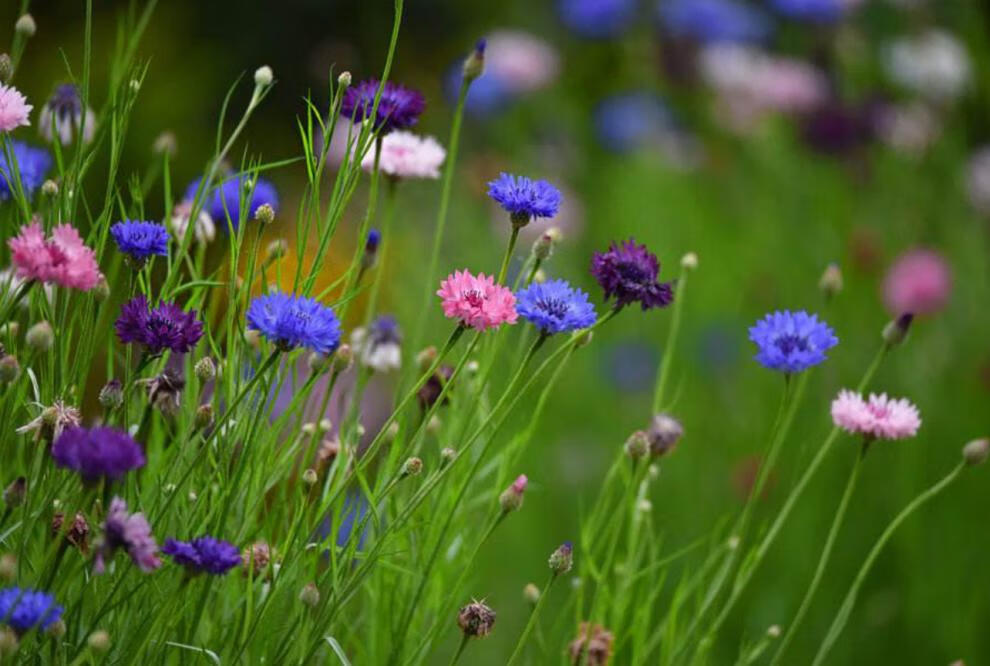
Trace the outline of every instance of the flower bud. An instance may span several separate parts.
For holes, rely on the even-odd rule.
[[[827,299],[834,297],[842,291],[843,285],[843,276],[840,267],[835,263],[830,263],[825,269],[819,281],[819,287]]]
[[[350,86],[352,82],[352,74],[348,71],[343,71],[338,77],[337,81],[339,86],[346,88]]]
[[[364,269],[371,269],[377,262],[378,251],[382,240],[380,231],[376,229],[369,229],[365,243],[364,250],[361,261],[361,267]]]
[[[469,83],[476,79],[483,74],[485,63],[485,52],[487,43],[486,39],[483,38],[478,40],[473,50],[464,61],[462,68],[462,74],[465,81]]]
[[[53,345],[54,341],[54,332],[50,324],[46,321],[42,320],[29,328],[25,336],[25,342],[30,348],[39,353],[43,353],[49,351]]]
[[[624,449],[626,453],[631,459],[636,460],[644,458],[650,452],[650,439],[646,432],[641,430],[637,430],[631,434],[624,444]]]
[[[449,447],[444,447],[440,452],[441,465],[445,466],[456,459],[457,455],[458,455],[456,450]]]
[[[101,389],[98,396],[98,400],[101,406],[108,410],[118,409],[123,403],[123,387],[121,382],[116,379],[110,379]]]
[[[774,639],[779,637],[781,634],[781,627],[775,624],[770,626],[769,626],[766,633],[768,638]]]
[[[433,436],[437,436],[440,432],[442,428],[442,422],[440,418],[435,415],[430,418],[430,419],[426,426],[426,431],[429,435]]]
[[[540,236],[534,243],[532,249],[532,253],[535,258],[540,261],[545,261],[551,256],[554,245],[554,238],[548,231]]]
[[[300,592],[299,597],[300,601],[305,605],[311,608],[316,608],[319,604],[321,595],[319,590],[315,583],[310,582],[305,585]]]
[[[399,424],[397,422],[393,421],[387,428],[384,435],[384,439],[386,444],[393,442],[399,434],[400,428]]]
[[[649,439],[651,454],[655,457],[663,456],[673,451],[678,441],[685,431],[679,421],[667,414],[662,413],[654,416],[647,434]]]
[[[276,216],[274,209],[269,203],[265,203],[257,207],[254,216],[255,220],[264,225],[272,224]],[[272,248],[270,244],[268,248]]]
[[[109,649],[111,645],[111,641],[109,633],[104,630],[98,630],[89,635],[87,642],[89,648],[98,653],[106,653]]]
[[[400,472],[400,478],[404,478],[411,476],[419,475],[422,471],[423,463],[421,459],[417,457],[411,457],[404,462]]]
[[[15,24],[15,32],[26,37],[31,37],[35,35],[37,30],[37,25],[34,19],[31,15],[26,13],[19,17]]]
[[[196,428],[201,430],[210,428],[214,422],[214,411],[212,406],[210,403],[206,403],[199,406],[196,411],[194,419],[194,423]]]
[[[524,492],[528,483],[528,479],[526,475],[522,474],[504,491],[500,494],[499,503],[503,512],[507,513],[522,508]]]
[[[264,541],[258,541],[243,550],[242,555],[242,565],[245,576],[252,575],[256,577],[262,574],[268,566],[271,559],[271,550],[268,544]]]
[[[316,373],[322,372],[327,366],[327,356],[317,352],[311,352],[307,359],[307,364],[311,372]]]
[[[177,140],[175,134],[169,131],[165,131],[157,136],[152,145],[152,150],[154,154],[173,156],[177,153]]]
[[[302,476],[302,480],[304,484],[308,487],[313,487],[318,481],[318,475],[315,469],[307,468],[304,472]]]
[[[573,548],[571,542],[566,541],[556,549],[551,555],[548,562],[550,568],[553,573],[558,575],[569,572],[573,564]]]
[[[90,530],[89,525],[84,514],[77,512],[67,530],[63,531],[65,520],[65,515],[60,512],[56,512],[53,517],[51,528],[53,538],[63,537],[68,544],[76,548],[85,554],[89,552],[89,536]]]
[[[575,342],[575,350],[586,346],[590,344],[593,339],[593,332],[589,330],[583,330],[578,333]]]
[[[6,553],[0,557],[0,580],[11,582],[17,577],[17,561],[16,556],[11,553]]]
[[[333,372],[338,373],[343,372],[349,369],[353,363],[354,357],[353,349],[350,344],[345,343],[340,345],[334,353],[333,358]]]
[[[693,271],[697,269],[699,261],[697,253],[689,252],[682,256],[680,263],[683,270],[688,271]]]
[[[882,332],[882,339],[888,347],[892,347],[901,344],[907,337],[914,315],[910,313],[906,313],[901,315],[886,325]]]
[[[534,606],[539,600],[541,596],[541,592],[538,586],[532,583],[528,583],[523,590],[523,596],[525,601]]]
[[[14,656],[19,648],[19,640],[17,634],[11,629],[3,626],[0,630],[0,661],[5,657]]]
[[[11,383],[17,379],[20,373],[20,367],[16,358],[12,355],[5,355],[0,358],[0,383]]]
[[[419,352],[416,356],[416,363],[420,370],[424,372],[430,368],[436,360],[438,356],[438,349],[434,346],[428,346]]]
[[[105,277],[102,277],[95,287],[90,292],[96,300],[102,302],[108,300],[110,293],[110,287]]]
[[[194,371],[198,379],[202,382],[209,382],[216,378],[216,365],[211,357],[204,357],[197,362],[194,367]]]
[[[7,83],[13,75],[13,65],[10,56],[6,53],[2,53],[0,56],[0,83]]]
[[[41,191],[43,196],[51,198],[57,196],[59,189],[59,185],[53,180],[49,179],[45,180],[41,187]]]
[[[987,458],[990,451],[990,439],[982,438],[970,442],[965,445],[962,453],[967,465],[974,466],[983,463]]]
[[[545,271],[539,268],[534,274],[532,282],[539,284],[546,282],[547,277]]]
[[[3,502],[8,509],[13,509],[23,504],[26,496],[27,484],[25,476],[18,477],[5,488],[2,494]]]
[[[482,638],[487,636],[492,632],[496,617],[495,611],[481,602],[475,601],[459,609],[457,621],[458,625],[465,636],[473,638]]]
[[[244,332],[244,337],[245,341],[250,347],[256,351],[260,351],[261,347],[261,337],[259,331],[253,329],[249,329]]]
[[[266,265],[270,264],[284,257],[287,253],[289,248],[288,243],[285,239],[276,239],[267,244],[264,261]]]
[[[257,69],[254,74],[254,80],[257,87],[266,87],[272,84],[274,75],[271,67],[264,65]]]
[[[66,625],[63,619],[59,618],[48,627],[45,631],[46,634],[54,638],[59,639],[63,637],[67,630]]]

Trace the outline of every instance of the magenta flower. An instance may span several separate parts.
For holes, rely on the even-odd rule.
[[[98,285],[103,279],[93,251],[84,244],[76,229],[67,223],[54,227],[50,237],[46,239],[40,223],[34,222],[22,227],[18,235],[8,240],[12,262],[20,278],[88,291]]]
[[[604,291],[605,300],[616,298],[616,307],[620,308],[635,302],[639,302],[643,310],[658,307],[665,307],[672,303],[674,296],[671,284],[659,282],[660,265],[656,255],[650,252],[645,245],[637,245],[633,238],[621,243],[613,242],[606,252],[597,252],[593,255],[591,273]]]
[[[33,107],[29,104],[24,96],[14,87],[0,84],[0,132],[10,132],[18,127],[30,125],[29,115]]]
[[[938,252],[925,249],[916,249],[908,252],[900,256],[888,272],[884,282],[884,301],[890,312],[896,315],[905,313],[920,314],[930,314],[941,310],[948,300],[951,290],[951,274],[947,262]]]
[[[129,514],[126,502],[118,497],[114,497],[109,505],[102,540],[96,552],[94,560],[94,571],[101,575],[105,570],[105,561],[111,558],[118,548],[126,551],[134,563],[141,571],[148,573],[160,567],[162,563],[158,556],[158,546],[152,534],[150,526],[142,513]]]
[[[515,297],[509,289],[501,285],[496,284],[493,277],[480,274],[476,277],[464,270],[454,272],[441,283],[441,287],[436,293],[441,297],[443,310],[446,317],[459,320],[464,326],[473,328],[479,331],[497,327],[503,323],[514,324],[518,317],[515,307]]]
[[[921,424],[919,410],[907,399],[893,399],[884,394],[872,394],[866,399],[851,390],[842,390],[831,404],[831,415],[836,426],[851,434],[861,434],[871,439],[884,439],[891,440],[913,437]]]

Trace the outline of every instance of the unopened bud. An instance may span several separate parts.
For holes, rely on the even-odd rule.
[[[15,24],[15,31],[19,34],[27,37],[31,37],[35,35],[37,30],[37,25],[31,14],[24,14],[19,17]]]
[[[252,575],[257,576],[263,573],[268,566],[271,559],[271,550],[269,545],[264,541],[258,541],[243,550],[241,557],[245,575]]]
[[[534,274],[532,282],[539,284],[546,282],[547,278],[545,271],[539,268]]]
[[[261,338],[259,330],[249,329],[244,332],[244,338],[247,344],[256,351],[260,350],[261,344]]]
[[[214,422],[214,411],[212,405],[209,403],[205,403],[198,407],[195,414],[194,423],[197,429],[206,429],[211,427]]]
[[[442,420],[437,416],[435,415],[431,417],[426,426],[426,431],[429,435],[434,436],[438,435],[442,428]]]
[[[387,444],[393,442],[399,434],[400,428],[399,424],[397,422],[393,421],[386,429],[384,436],[385,443]]]
[[[133,93],[138,93],[140,90],[142,84],[140,80],[136,79],[131,79],[129,82],[129,87]]]
[[[319,605],[321,594],[315,583],[310,582],[303,587],[299,595],[300,601],[305,605],[311,608],[315,608]]]
[[[24,502],[26,495],[27,485],[26,478],[22,476],[17,478],[6,487],[1,495],[4,503],[8,509],[16,508]]]
[[[767,632],[766,631],[768,637],[773,639],[778,638],[781,634],[781,627],[775,624],[768,627]]]
[[[109,650],[111,643],[110,634],[104,630],[98,630],[89,635],[87,642],[89,648],[98,653],[105,653]]]
[[[834,297],[842,291],[843,285],[843,276],[840,267],[835,263],[830,263],[825,269],[819,281],[819,287],[827,299]]]
[[[0,358],[0,383],[11,383],[17,379],[20,373],[20,367],[16,358],[12,355],[5,355]]]
[[[198,379],[202,382],[209,382],[216,378],[216,365],[211,357],[204,357],[197,362],[194,367],[194,371]]]
[[[325,418],[318,421],[318,430],[322,433],[328,432],[332,429],[333,425],[332,420]]]
[[[17,634],[11,629],[7,627],[0,627],[0,659],[8,657],[14,656],[18,650],[19,646],[19,640]]]
[[[404,478],[411,476],[419,475],[421,472],[423,467],[423,463],[421,459],[417,457],[411,457],[404,462],[400,472],[400,478]]]
[[[650,439],[646,432],[641,430],[637,430],[631,434],[624,444],[624,449],[627,455],[634,460],[638,460],[647,456],[650,450]]]
[[[94,297],[97,300],[101,302],[105,301],[109,298],[110,292],[110,287],[105,277],[104,276],[90,292]]]
[[[327,357],[319,352],[312,352],[307,359],[308,366],[311,372],[316,373],[322,372],[327,366]]]
[[[311,468],[307,468],[304,472],[302,476],[303,483],[308,487],[314,486],[318,481],[318,476],[317,471]]]
[[[566,541],[555,550],[551,555],[548,562],[551,571],[555,574],[560,574],[567,573],[572,568],[573,562],[573,548],[571,542]]]
[[[53,345],[54,341],[54,332],[51,325],[46,321],[42,320],[29,328],[25,336],[25,341],[27,345],[35,351],[41,353],[49,351]]]
[[[490,634],[493,628],[496,617],[496,612],[483,603],[475,601],[461,608],[458,614],[457,623],[464,635],[473,638],[483,638]]]
[[[273,71],[269,66],[265,65],[258,68],[255,72],[254,79],[256,86],[262,87],[266,87],[272,84],[274,76]]]
[[[906,313],[901,315],[886,325],[882,332],[882,339],[888,347],[892,347],[901,344],[907,337],[914,315],[910,313]]]
[[[550,257],[552,253],[554,245],[554,240],[552,235],[548,232],[541,235],[534,243],[532,249],[532,253],[535,258],[540,261],[544,261]]]
[[[364,252],[362,256],[361,263],[362,268],[367,269],[372,268],[377,262],[378,252],[382,239],[381,232],[376,229],[370,229],[365,240]]]
[[[0,557],[0,579],[10,582],[16,578],[17,574],[17,561],[16,556],[11,553],[6,553]]]
[[[173,156],[177,153],[177,140],[175,134],[169,131],[165,131],[157,136],[152,145],[152,150],[155,154]]]
[[[354,351],[350,344],[344,343],[339,346],[332,357],[333,365],[333,371],[337,373],[343,372],[347,370],[352,366],[354,358]]]
[[[681,257],[681,268],[687,271],[692,271],[697,269],[699,261],[696,253],[692,252],[688,252]]]
[[[49,179],[44,181],[41,187],[41,191],[43,196],[50,197],[54,197],[58,194],[59,190],[59,185],[53,180]]]
[[[427,370],[434,364],[438,356],[438,349],[434,346],[428,346],[419,352],[416,356],[416,362],[420,370],[425,372]]]
[[[57,639],[61,638],[65,635],[67,630],[65,622],[60,618],[55,621],[56,622],[51,623],[45,631],[48,635]]]
[[[444,447],[440,452],[441,465],[446,465],[455,460],[458,454],[456,450],[449,447]]]
[[[527,476],[523,474],[518,476],[516,480],[504,491],[500,494],[499,503],[503,512],[509,512],[518,510],[522,506],[524,494],[528,481]]]
[[[477,41],[475,47],[465,60],[462,67],[463,78],[469,83],[483,74],[484,70],[485,62],[486,39],[482,38]]]
[[[678,420],[667,414],[661,413],[655,415],[647,433],[650,444],[650,452],[656,458],[672,452],[684,432],[683,427]]]
[[[280,259],[286,255],[288,251],[288,242],[284,239],[276,239],[269,243],[266,248],[265,263],[270,264]]]
[[[523,590],[523,596],[525,601],[534,606],[539,601],[541,594],[539,587],[532,583],[528,583]]]
[[[116,379],[110,379],[101,389],[98,396],[98,401],[105,409],[110,410],[119,408],[123,402],[123,387],[121,382]]]
[[[585,330],[578,333],[575,342],[575,348],[581,348],[586,346],[592,342],[593,338],[593,332],[589,330]]]
[[[13,75],[13,65],[10,56],[6,53],[2,53],[0,56],[0,83],[8,83]]]
[[[346,88],[350,86],[352,82],[352,74],[348,71],[343,71],[338,77],[337,81],[339,86]]]
[[[273,207],[269,203],[265,203],[257,207],[254,216],[255,220],[265,225],[271,224],[275,218],[275,212]]]
[[[963,456],[967,465],[973,466],[983,463],[987,458],[990,451],[990,439],[982,438],[970,442],[965,445],[963,449]]]

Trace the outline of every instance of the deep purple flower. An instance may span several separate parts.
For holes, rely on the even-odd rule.
[[[161,551],[172,557],[173,561],[185,567],[190,574],[207,573],[215,575],[220,575],[241,564],[242,560],[240,553],[237,547],[230,543],[210,536],[201,536],[186,542],[171,539],[167,539]]]
[[[670,283],[659,283],[658,278],[660,267],[657,257],[648,250],[645,245],[637,246],[633,238],[621,244],[613,242],[608,251],[594,254],[591,267],[592,274],[604,290],[606,300],[616,297],[616,307],[623,307],[634,302],[639,302],[643,310],[658,307],[665,307],[673,301],[673,291]]]
[[[10,144],[24,193],[30,197],[43,182],[53,163],[51,155],[44,149],[35,147],[20,141],[10,140]],[[14,191],[7,178],[13,173],[8,164],[6,154],[0,150],[0,202],[9,199]]]
[[[115,323],[115,328],[118,338],[124,343],[137,343],[143,345],[151,354],[158,354],[168,349],[175,353],[186,353],[192,350],[203,335],[203,325],[196,317],[196,311],[185,312],[175,303],[159,302],[158,307],[150,310],[147,301],[143,295],[139,295],[122,306],[121,314]]]
[[[259,177],[251,181],[243,175],[228,175],[213,190],[204,195],[202,208],[223,230],[232,229],[236,231],[242,221],[252,219],[261,205],[268,204],[277,213],[279,205],[279,198],[275,187],[268,181]],[[184,200],[193,201],[203,179],[198,179],[189,184],[186,190]],[[242,197],[245,201],[245,210],[241,209]],[[222,222],[229,221],[229,225]]]
[[[0,590],[0,623],[5,624],[12,628],[19,636],[36,627],[44,630],[60,619],[64,609],[56,603],[54,596],[46,592],[16,587],[10,587]]]
[[[756,344],[758,351],[755,359],[767,368],[787,373],[799,372],[818,364],[826,359],[826,351],[837,344],[838,340],[833,331],[825,322],[819,320],[816,315],[810,315],[806,312],[779,311],[769,314],[749,329],[749,338]]]
[[[110,231],[119,249],[133,259],[142,263],[152,255],[167,256],[169,235],[165,225],[144,221],[133,221],[127,220],[112,225]]]
[[[111,559],[117,549],[125,550],[133,562],[141,571],[148,573],[160,567],[161,561],[158,556],[158,546],[152,534],[150,525],[141,512],[129,514],[126,502],[118,497],[114,497],[109,506],[104,527],[104,532],[94,559],[94,570],[98,574],[104,573],[106,560]]]
[[[510,214],[513,224],[520,226],[527,224],[532,218],[550,218],[557,214],[562,201],[562,195],[558,189],[545,180],[533,180],[527,177],[501,173],[498,178],[488,183],[488,195]]]
[[[126,432],[108,427],[97,427],[90,429],[79,427],[70,427],[65,429],[52,446],[51,453],[56,466],[71,469],[79,473],[85,481],[92,482],[104,477],[108,479],[117,479],[130,470],[143,467],[146,462],[144,452],[138,443]]]
[[[396,129],[406,129],[416,124],[425,107],[425,99],[419,91],[386,81],[375,113],[374,128],[384,135]],[[368,119],[373,112],[375,99],[379,86],[379,80],[369,79],[347,89],[343,97],[340,113],[342,117],[358,122]]]
[[[557,279],[543,283],[534,283],[516,293],[516,310],[518,314],[532,323],[545,334],[552,334],[577,330],[591,326],[596,320],[595,308],[589,301],[588,294],[579,289],[571,287],[566,281]]]
[[[276,292],[256,297],[250,304],[246,317],[250,328],[259,331],[264,337],[277,346],[287,351],[297,347],[304,347],[322,354],[330,354],[338,347],[341,335],[340,323],[332,309],[311,298]]]

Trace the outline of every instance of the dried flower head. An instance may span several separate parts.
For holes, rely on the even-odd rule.
[[[496,612],[482,602],[475,601],[461,608],[458,614],[457,623],[464,635],[471,638],[483,638],[489,635],[493,629],[496,618]]]
[[[600,625],[583,622],[579,625],[577,637],[570,643],[568,651],[572,664],[587,664],[587,666],[606,666],[611,656],[614,638],[613,634]]]

